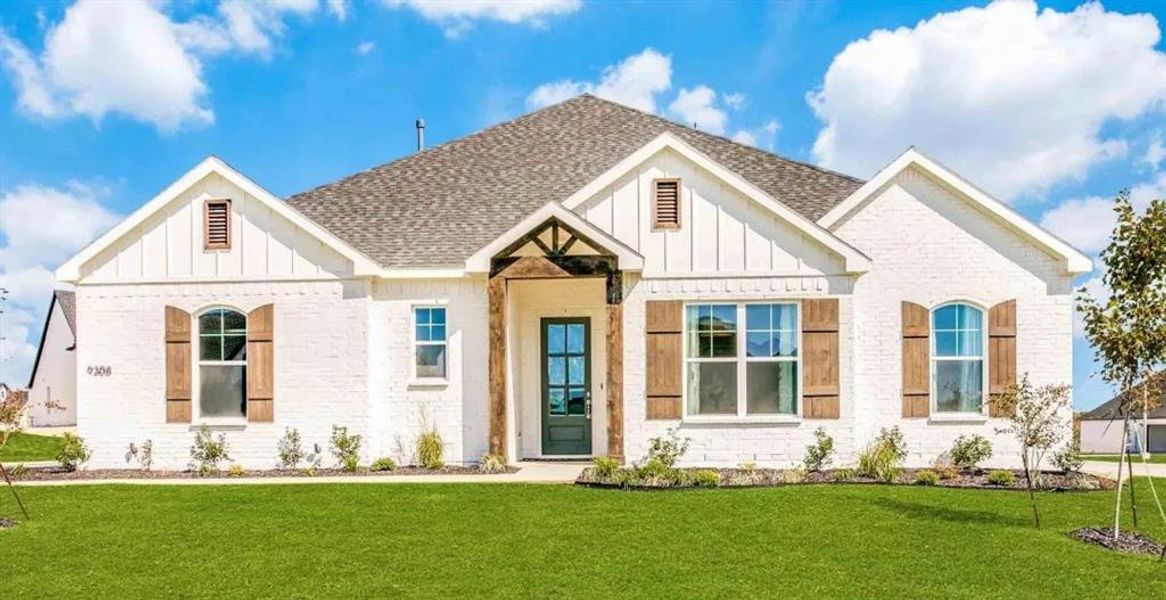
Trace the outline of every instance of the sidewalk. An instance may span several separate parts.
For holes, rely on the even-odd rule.
[[[337,483],[383,484],[432,483],[516,483],[561,484],[573,483],[584,468],[588,467],[590,463],[572,462],[521,462],[516,465],[520,470],[515,473],[488,475],[469,475],[465,474],[335,476],[305,477],[280,477],[185,479],[93,479],[41,481],[16,481],[15,485],[23,487],[121,484],[128,485],[271,485]]]
[[[1116,479],[1118,463],[1114,462],[1092,461],[1086,461],[1083,466],[1082,470],[1087,473],[1100,476],[1104,476],[1111,479]],[[1143,465],[1135,456],[1133,468],[1135,477],[1144,477],[1146,474],[1146,468],[1148,465],[1150,475],[1156,478],[1166,478],[1166,464],[1155,464]]]

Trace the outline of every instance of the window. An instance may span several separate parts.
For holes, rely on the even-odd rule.
[[[799,315],[796,303],[688,305],[686,309],[686,372],[687,414],[691,416],[720,415],[748,416],[769,415],[794,415],[798,414],[799,382]],[[745,330],[741,336],[741,323]]]
[[[936,413],[982,413],[984,385],[984,343],[983,311],[969,304],[955,303],[941,306],[932,312],[932,367],[933,395]]]
[[[246,417],[246,316],[231,309],[217,308],[202,313],[198,318],[199,338],[199,414],[203,417]]]
[[[441,307],[416,307],[414,311],[415,329],[415,377],[421,379],[432,378],[446,379],[447,348],[446,329],[446,309]]]
[[[204,249],[209,250],[229,250],[231,245],[230,224],[231,216],[231,205],[230,200],[211,200],[204,203]]]
[[[657,229],[680,229],[681,195],[681,180],[677,178],[653,179],[653,227]]]

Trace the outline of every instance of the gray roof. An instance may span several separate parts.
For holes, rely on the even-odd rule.
[[[1121,405],[1126,396],[1125,394],[1120,394],[1081,416],[1081,420],[1117,420],[1122,419]],[[1150,376],[1151,394],[1158,396],[1158,406],[1147,413],[1147,418],[1166,418],[1166,372]],[[1146,384],[1138,384],[1129,392],[1135,395],[1136,400],[1140,399],[1141,387]],[[1138,408],[1133,416],[1140,418],[1142,411]]]
[[[75,315],[76,311],[75,298],[75,293],[71,291],[55,290],[54,292],[56,301],[60,306],[64,315],[70,331],[76,336],[76,324]]]
[[[290,197],[288,203],[386,268],[458,268],[473,254],[548,202],[564,200],[666,130],[676,135],[799,213],[815,221],[861,186],[863,181],[692,129],[640,111],[586,94],[467,136]]]

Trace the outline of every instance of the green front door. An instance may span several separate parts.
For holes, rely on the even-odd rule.
[[[591,455],[591,381],[590,322],[588,318],[545,318],[541,320],[542,394],[542,454],[547,455]]]

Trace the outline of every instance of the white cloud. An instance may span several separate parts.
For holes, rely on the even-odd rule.
[[[730,93],[722,94],[722,99],[726,106],[734,110],[739,110],[743,109],[746,103],[746,96],[742,93],[736,92],[738,93]]]
[[[338,20],[342,22],[347,19],[350,5],[348,0],[327,0],[327,6],[328,12],[334,16]]]
[[[863,176],[870,175],[909,145],[917,145],[1007,200],[1024,195],[1043,195],[1055,182],[1083,179],[1092,165],[1124,153],[1124,141],[1105,138],[1100,129],[1110,119],[1130,119],[1162,107],[1166,94],[1166,54],[1155,50],[1160,34],[1156,20],[1151,15],[1125,15],[1105,11],[1101,4],[1087,3],[1068,13],[1037,9],[1035,2],[1003,2],[938,15],[911,28],[879,30],[851,44],[833,59],[821,87],[806,97],[823,124],[812,151],[822,165]]]
[[[544,26],[547,18],[569,14],[578,10],[582,4],[580,0],[381,0],[385,6],[392,9],[407,8],[416,11],[425,19],[440,25],[447,37],[457,38],[470,29],[475,21],[490,20],[513,24],[524,24],[536,27]]]
[[[669,111],[678,117],[683,124],[694,125],[697,129],[718,135],[723,134],[728,117],[725,111],[717,106],[717,95],[715,91],[706,85],[700,85],[692,89],[681,89],[676,98],[669,106]]]
[[[771,119],[758,128],[750,130],[744,129],[738,131],[731,137],[735,141],[771,151],[774,149],[777,134],[780,129],[780,124],[775,120]]]
[[[8,290],[8,302],[0,308],[4,313],[0,320],[0,361],[0,380],[24,386],[35,352],[35,343],[55,280],[52,271],[80,248],[116,222],[120,218],[99,203],[104,191],[72,182],[63,189],[33,185],[19,186],[0,195],[0,284]]]
[[[648,112],[656,112],[656,96],[671,88],[671,58],[648,47],[640,53],[629,57],[618,64],[605,67],[598,83],[563,80],[538,86],[526,99],[527,107],[533,109],[541,108],[584,93],[588,93]]]
[[[274,52],[274,40],[284,35],[286,15],[308,16],[319,9],[319,0],[273,0],[264,3],[224,0],[218,5],[217,16],[196,15],[184,22],[175,22],[161,10],[167,5],[140,0],[109,2],[80,0],[66,10],[61,22],[47,26],[43,50],[38,57],[23,44],[0,29],[0,58],[17,87],[19,107],[29,114],[45,118],[86,117],[98,122],[111,113],[122,114],[166,131],[213,122],[215,116],[206,101],[209,91],[202,77],[202,59],[231,52],[268,58]]]
[[[1160,168],[1161,163],[1166,159],[1166,146],[1163,145],[1163,141],[1161,135],[1155,135],[1148,144],[1146,151],[1141,160],[1141,162],[1146,164],[1156,171]]]
[[[374,49],[375,51],[376,44],[371,41],[366,40],[357,44],[354,48],[354,52],[359,55],[366,55],[370,54]]]
[[[1066,200],[1056,207],[1047,211],[1041,218],[1041,225],[1084,252],[1094,254],[1103,249],[1108,242],[1115,223],[1112,197],[1091,196],[1083,198]],[[1130,189],[1131,203],[1138,210],[1144,210],[1151,200],[1157,198],[1166,199],[1166,173],[1160,173],[1152,179],[1134,186]]]

